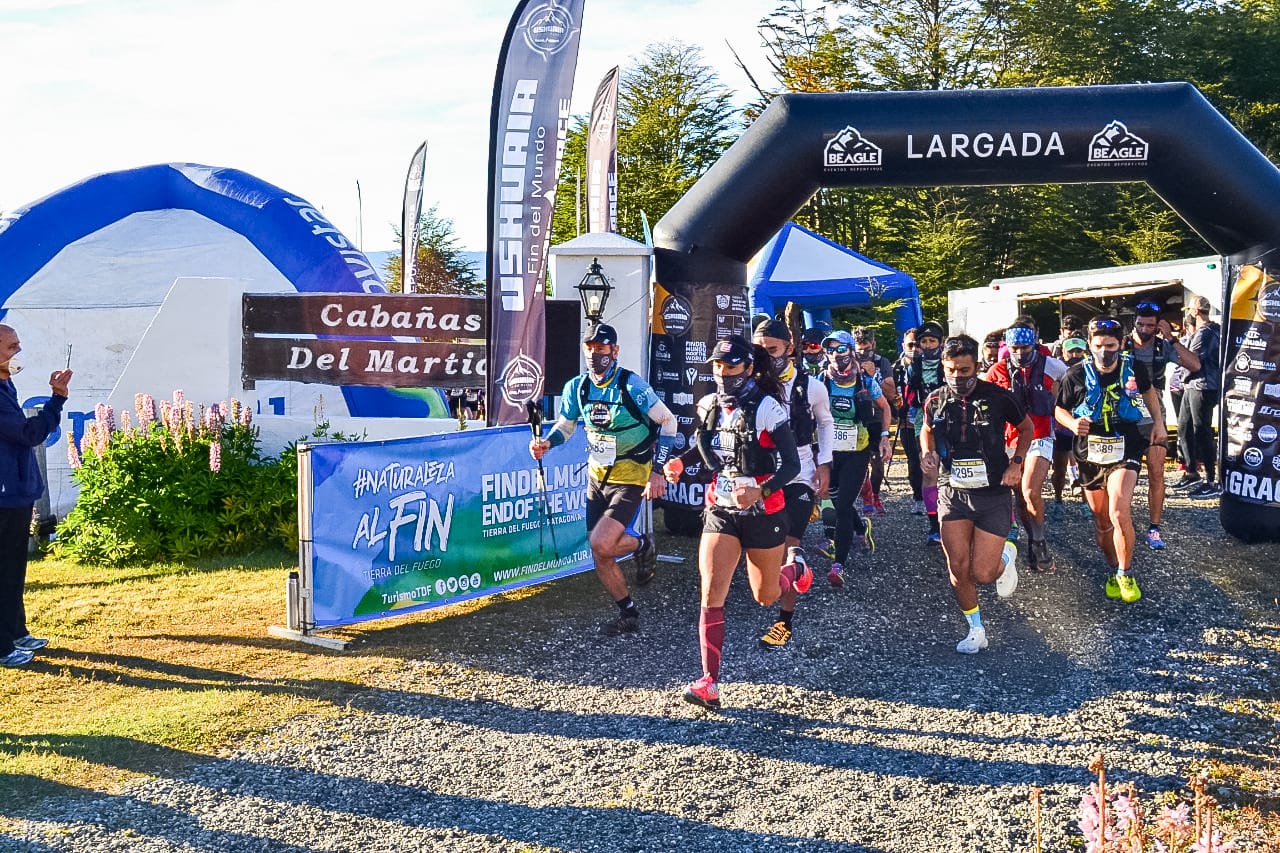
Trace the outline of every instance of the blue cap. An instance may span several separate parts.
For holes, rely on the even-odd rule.
[[[823,340],[824,345],[829,341],[834,341],[838,343],[848,345],[851,349],[855,347],[855,342],[852,335],[848,331],[842,330],[837,330],[828,334]]]

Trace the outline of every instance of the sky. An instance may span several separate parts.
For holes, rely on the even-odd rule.
[[[5,74],[0,90],[0,212],[14,210],[95,174],[158,163],[187,162],[239,169],[309,201],[368,252],[397,248],[393,228],[400,220],[405,174],[417,145],[428,142],[423,205],[452,220],[462,249],[485,249],[489,119],[498,52],[515,0],[51,0],[1,0],[0,49]],[[733,46],[760,82],[772,79],[756,24],[777,7],[777,0],[586,0],[572,110],[586,116],[597,84],[612,65],[628,66],[652,43],[676,39],[702,47],[705,60],[744,104],[754,94],[725,42]]]

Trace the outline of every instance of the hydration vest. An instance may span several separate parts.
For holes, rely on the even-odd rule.
[[[941,421],[935,416],[933,423],[933,432],[936,449],[941,459],[949,460],[977,455],[985,463],[988,474],[988,485],[999,485],[1008,463],[1003,429],[999,429],[988,420],[980,417],[987,399],[977,400],[977,390],[967,398],[961,398],[944,385],[932,394],[938,413],[946,413],[947,417]],[[953,420],[953,415],[960,416]]]
[[[816,440],[816,422],[811,411],[808,392],[809,376],[807,372],[797,369],[792,384],[789,409],[789,421],[798,447],[813,444]]]
[[[1113,432],[1110,423],[1112,417],[1122,422],[1137,423],[1145,416],[1124,390],[1130,378],[1134,377],[1132,354],[1122,353],[1120,360],[1120,376],[1118,382],[1108,387],[1106,394],[1099,382],[1097,371],[1092,359],[1085,359],[1084,374],[1086,389],[1085,401],[1075,407],[1072,412],[1075,417],[1088,417],[1093,421],[1102,423],[1104,431]]]
[[[733,466],[737,475],[755,477],[773,474],[778,468],[778,458],[774,450],[761,446],[756,426],[756,413],[760,402],[764,395],[758,389],[749,400],[739,400],[736,410],[741,414],[734,419],[734,425],[726,428],[721,425],[723,411],[718,394],[715,405],[708,410],[701,425],[705,432],[718,434],[720,440],[712,444],[718,450],[732,452]]]
[[[648,436],[625,454],[620,454],[618,458],[635,461],[643,464],[651,461],[660,427],[650,420],[631,396],[628,384],[633,372],[618,365],[616,377],[616,382],[620,392],[621,404],[632,418],[640,425],[647,425]],[[585,413],[588,402],[598,403],[608,406],[615,406],[619,404],[603,400],[590,401],[588,384],[593,384],[588,376],[583,376],[579,386],[578,400],[580,409]],[[589,424],[587,429],[593,429]]]
[[[1153,338],[1152,351],[1152,360],[1150,370],[1152,384],[1163,391],[1165,383],[1167,365],[1173,360],[1170,356],[1170,345],[1162,338],[1158,336]],[[1135,346],[1132,336],[1126,336],[1123,353],[1133,355]]]
[[[1026,407],[1028,414],[1047,417],[1053,415],[1055,406],[1054,393],[1045,386],[1045,355],[1039,351],[1034,363],[1030,368],[1027,376],[1024,381],[1021,368],[1015,365],[1011,356],[1005,359],[1005,368],[1009,377],[1011,391]]]
[[[856,366],[855,383],[851,386],[839,386],[830,374],[825,374],[823,380],[829,395],[833,417],[839,412],[841,416],[836,419],[843,425],[858,423],[865,425],[875,419],[875,406],[865,384],[866,378]],[[854,399],[852,417],[848,417],[846,411],[837,409],[836,399]]]

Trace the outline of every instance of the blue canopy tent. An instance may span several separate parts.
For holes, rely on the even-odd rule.
[[[789,221],[761,251],[759,263],[749,283],[754,313],[774,316],[788,301],[803,306],[807,328],[819,322],[830,323],[831,308],[897,303],[893,313],[898,335],[923,323],[918,291],[912,276],[877,262]]]

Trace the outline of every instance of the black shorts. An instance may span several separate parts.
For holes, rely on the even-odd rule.
[[[938,490],[938,516],[940,524],[949,521],[972,521],[977,529],[1002,537],[1008,536],[1012,522],[1012,489],[1001,486],[972,489],[957,489],[947,485],[939,485]]]
[[[804,483],[793,482],[784,486],[782,490],[785,500],[785,508],[782,513],[787,517],[787,525],[786,534],[797,539],[802,539],[806,529],[810,522],[815,501],[815,491]]]
[[[619,522],[625,528],[631,525],[642,502],[643,486],[631,484],[602,484],[593,478],[589,478],[586,496],[586,523],[588,531],[592,530],[600,519],[606,516]]]
[[[759,512],[739,512],[716,506],[708,506],[703,513],[703,531],[728,535],[738,539],[744,549],[770,549],[784,544],[787,529],[786,510],[770,514]]]
[[[1111,473],[1116,470],[1131,470],[1137,472],[1141,471],[1141,459],[1136,460],[1126,457],[1119,462],[1106,465],[1101,465],[1085,461],[1077,461],[1081,484],[1085,490],[1093,491],[1103,489]]]

